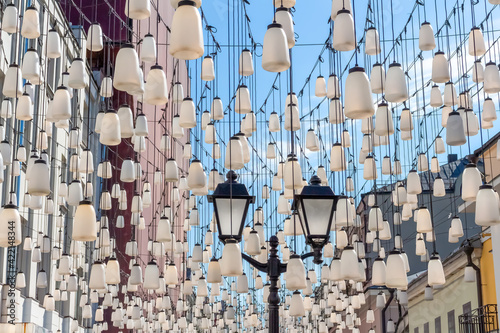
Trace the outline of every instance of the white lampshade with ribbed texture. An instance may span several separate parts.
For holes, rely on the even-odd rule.
[[[203,28],[200,14],[194,1],[179,1],[178,7],[174,14],[171,25],[171,31],[169,53],[175,58],[183,60],[192,60],[200,58],[204,52]]]
[[[144,96],[144,101],[149,104],[158,106],[166,104],[168,101],[168,89],[166,76],[164,71],[162,67],[158,65],[155,65],[151,67],[146,80]]]
[[[352,119],[361,119],[371,117],[375,112],[375,111],[370,84],[367,76],[363,68],[359,67],[355,67],[350,69],[345,85],[345,116]]]
[[[264,37],[262,56],[262,68],[270,72],[281,72],[287,70],[290,66],[290,61],[288,44],[286,35],[281,24],[277,23],[273,23],[268,26],[268,29]]]

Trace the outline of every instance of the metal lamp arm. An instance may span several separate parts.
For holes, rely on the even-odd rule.
[[[267,263],[262,263],[256,260],[244,253],[241,253],[243,259],[253,266],[255,268],[262,272],[268,273],[268,267]]]

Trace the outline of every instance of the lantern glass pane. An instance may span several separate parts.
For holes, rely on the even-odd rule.
[[[242,220],[246,210],[247,199],[225,198],[217,198],[214,200],[217,208],[217,213],[219,221],[219,233],[224,236],[228,236],[229,235],[233,236],[238,234],[243,222]]]
[[[329,233],[329,224],[332,212],[334,200],[330,199],[303,199],[299,211],[301,215],[305,214],[307,221],[307,226],[309,230],[309,235],[316,236],[327,236]],[[305,211],[302,214],[300,211],[301,210]]]

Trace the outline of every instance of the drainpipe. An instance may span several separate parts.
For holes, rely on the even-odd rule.
[[[481,281],[481,276],[479,267],[474,264],[472,260],[472,254],[474,250],[475,249],[471,246],[469,245],[464,248],[464,252],[466,253],[468,262],[467,266],[473,267],[476,273],[476,280],[478,299],[478,307],[484,306],[483,305],[482,289],[481,286],[482,286]]]
[[[390,296],[386,303],[384,308],[382,310],[382,315],[381,313],[382,319],[382,332],[386,332],[386,325],[387,325],[386,321],[386,317],[385,313],[388,308],[392,302],[392,301],[394,298],[394,289],[390,289]]]

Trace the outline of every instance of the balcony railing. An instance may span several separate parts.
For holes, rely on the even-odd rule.
[[[497,304],[489,304],[475,309],[469,313],[459,316],[460,333],[481,333],[498,332],[498,319]]]

